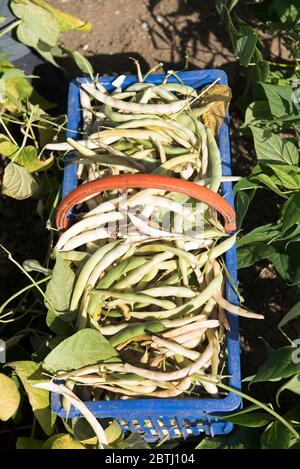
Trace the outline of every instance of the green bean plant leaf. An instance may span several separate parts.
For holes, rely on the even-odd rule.
[[[271,257],[276,251],[274,247],[269,243],[278,237],[280,233],[280,225],[267,224],[257,228],[246,234],[240,238],[237,242],[237,252],[238,264],[239,268],[244,268],[248,267],[252,265],[259,260]]]
[[[241,179],[234,185],[233,192],[235,196],[239,191],[244,191],[253,189],[257,189],[259,186],[259,184],[257,182],[250,180],[250,177],[246,177]],[[253,169],[256,169],[257,165],[256,167]]]
[[[258,38],[258,37],[254,30],[249,34],[245,35],[238,38],[236,42],[235,49],[235,54],[239,60],[240,64],[241,65],[245,67],[249,65],[252,60],[253,55],[257,44]]]
[[[134,449],[151,449],[150,445],[147,443],[145,441],[141,435],[137,433],[133,433],[128,437],[122,441],[118,444],[116,446],[121,449],[133,450]]]
[[[10,162],[5,168],[2,183],[2,194],[12,197],[18,200],[22,200],[32,196],[37,189],[37,185],[36,181],[27,169],[17,164]]]
[[[288,378],[295,374],[300,372],[300,360],[294,360],[296,350],[295,346],[286,346],[270,351],[266,360],[259,368],[256,374],[251,381],[251,384],[260,382],[269,381],[279,381],[285,378]]]
[[[274,176],[272,172],[267,165],[257,164],[253,169],[250,175],[246,178],[244,178],[238,181],[234,188],[234,192],[236,195],[239,191],[246,190],[265,188],[269,189],[277,194],[282,197],[287,198],[284,191],[277,185],[272,176]]]
[[[23,70],[15,68],[12,68],[6,72],[5,71],[1,77],[1,80],[5,80],[4,81],[10,78],[20,78],[20,77],[24,78],[25,76],[25,74]]]
[[[16,444],[16,449],[41,449],[44,443],[44,441],[38,439],[26,437],[18,437]]]
[[[20,402],[20,395],[17,387],[15,382],[11,378],[7,376],[0,372],[0,420],[5,421],[9,420],[16,412],[19,406]]]
[[[300,315],[300,301],[295,304],[281,320],[278,325],[278,329],[279,327],[280,329],[294,319],[298,318]]]
[[[264,161],[268,160],[282,162],[280,163],[286,164],[297,165],[299,160],[299,153],[297,148],[291,141],[287,141],[267,129],[251,126],[251,130],[253,135],[254,140],[254,144],[257,156],[260,161]]]
[[[273,174],[266,174],[266,172],[267,168],[262,165],[257,165],[250,177],[257,185],[258,188],[264,188],[268,189],[272,191],[276,194],[282,197],[287,199],[289,195],[286,195],[286,191],[284,190],[280,187],[279,186],[274,179]]]
[[[237,192],[236,198],[235,201],[235,205],[237,220],[237,229],[241,229],[242,223],[247,212],[250,204],[255,194],[256,190],[256,188],[253,189],[249,190],[249,192],[245,191],[242,190]]]
[[[124,438],[124,434],[120,425],[117,420],[113,420],[110,424],[105,430],[105,434],[107,438],[108,444],[113,447],[115,444],[123,440]]]
[[[0,134],[0,153],[4,156],[8,157],[12,157],[19,148],[19,146],[13,143],[6,135],[2,134]]]
[[[52,47],[56,47],[60,32],[58,23],[53,14],[30,1],[20,3],[16,0],[11,0],[10,7],[17,18],[20,18],[22,21],[17,28],[17,36],[19,41],[35,49],[47,60],[57,65],[54,60],[50,51]]]
[[[259,100],[251,103],[247,108],[245,112],[244,125],[245,126],[256,125],[257,121],[266,120],[270,120],[272,117],[269,106],[268,101]]]
[[[7,79],[5,79],[5,90],[8,96],[12,98],[18,99],[24,101],[29,98],[33,98],[34,92],[33,88],[28,81],[28,80],[23,77],[19,76],[17,77],[10,77]]]
[[[291,433],[291,432],[278,421],[273,421],[267,428],[263,434],[261,440],[261,449],[287,449],[289,448],[298,441]]]
[[[299,443],[299,438],[296,438],[282,423],[276,420],[267,427],[262,435],[261,440],[261,449],[287,449],[294,445],[295,443]],[[283,416],[288,422],[296,422],[300,425],[300,404],[298,404]]]
[[[240,411],[231,414],[227,416],[220,417],[231,422],[235,424],[247,427],[257,428],[266,426],[269,423],[275,418],[271,415],[266,413],[259,409],[256,405],[252,405]]]
[[[282,23],[292,22],[292,23],[299,21],[299,3],[297,6],[297,2],[292,2],[288,0],[273,0],[272,7],[277,13]]]
[[[63,49],[74,61],[81,72],[88,75],[93,81],[94,75],[94,73],[92,65],[88,59],[77,51],[73,51],[64,47],[63,48]]]
[[[32,0],[32,4],[33,3],[37,5],[50,12],[54,17],[58,23],[60,32],[67,32],[73,30],[77,30],[85,32],[90,32],[92,28],[91,22],[85,22],[74,16],[68,13],[63,12],[55,8],[45,1],[43,0]]]
[[[300,127],[299,122],[293,122],[292,125],[293,131],[294,129],[296,140],[297,140],[297,144],[299,147],[300,143]]]
[[[62,335],[62,333],[60,333],[60,335],[55,336],[50,339],[46,341],[46,346],[47,348],[46,353],[45,352],[43,357],[41,357],[42,360],[49,351],[48,349],[52,350],[57,347],[60,343],[68,337],[67,335]],[[74,331],[75,330],[72,330],[72,334]]]
[[[282,218],[283,216],[281,234],[283,236],[288,232],[289,232],[292,227],[296,225],[296,226],[300,224],[300,191],[291,195],[287,201],[283,206],[282,211]]]
[[[45,304],[51,310],[52,310],[51,306],[52,304],[56,311],[59,315],[65,315],[68,311],[75,278],[75,274],[71,268],[68,264],[63,258],[60,252],[56,251],[56,261],[55,265],[53,269],[52,276],[47,286],[45,294],[51,304]]]
[[[266,245],[265,242],[260,242],[256,243],[252,243],[246,246],[243,246],[237,250],[237,256],[238,268],[240,269],[248,267],[254,264],[258,261],[263,259],[270,258],[275,252],[275,248],[271,245]]]
[[[54,161],[54,156],[52,155],[46,160],[39,159],[38,151],[36,147],[31,145],[29,145],[24,147],[17,150],[14,155],[10,157],[14,162],[21,166],[22,166],[32,173],[35,172],[44,171],[50,169]]]
[[[71,422],[68,420],[64,422],[66,428],[74,437],[78,441],[85,445],[97,445],[97,438],[94,431],[87,421],[83,418],[73,418]],[[120,443],[124,438],[124,434],[120,425],[115,419],[105,429],[105,434],[109,445],[113,447],[116,443]]]
[[[85,418],[74,418],[70,420],[63,421],[67,431],[72,434],[76,441],[78,441],[82,444],[87,445],[97,445],[97,438],[92,428]]]
[[[281,395],[283,391],[288,390],[294,393],[295,394],[300,395],[300,373],[299,373],[291,377],[286,383],[285,383],[280,387],[276,394],[276,401],[278,406],[279,404],[279,398]]]
[[[285,86],[275,85],[268,83],[264,83],[260,83],[263,88],[266,95],[271,113],[273,117],[277,118],[281,118],[285,116],[289,116],[297,114],[293,100],[293,90],[292,86]]]
[[[10,77],[6,78],[3,75],[0,81],[1,91],[1,104],[2,108],[12,113],[16,113],[24,111],[24,106],[23,101],[29,98],[33,95],[33,88],[25,78],[21,76]],[[0,66],[0,71],[8,70],[10,71],[12,69],[13,65],[8,62],[9,66]]]
[[[249,87],[253,86],[254,87],[258,81],[268,81],[270,77],[271,72],[270,71],[270,66],[267,60],[263,60],[260,54],[256,54],[258,56],[253,67],[252,72],[249,77]],[[257,53],[257,49],[254,51]]]
[[[53,311],[49,308],[46,318],[46,323],[49,328],[53,332],[57,334],[58,336],[62,337],[71,335],[74,331],[74,327],[70,322],[70,315],[69,313],[63,314],[59,314],[59,316]]]
[[[91,365],[103,362],[110,359],[118,357],[117,351],[113,348],[108,340],[98,331],[91,329],[83,329],[60,343],[45,359],[42,366],[47,370],[52,372],[72,370]]]
[[[42,449],[86,449],[84,445],[83,445],[78,441],[75,440],[71,435],[67,434],[64,434],[60,433],[62,434],[57,434],[52,436],[42,445]]]
[[[256,165],[249,176],[238,181],[234,189],[234,193],[236,194],[241,191],[261,188],[265,188],[269,189],[277,194],[281,197],[288,199],[291,191],[299,189],[300,181],[300,168],[294,165],[278,163],[274,164],[270,163],[261,163]]]
[[[230,13],[233,8],[237,5],[239,0],[216,0],[216,8],[222,19],[224,18],[227,12]]]
[[[300,168],[294,165],[276,164],[268,164],[261,167],[270,172],[270,177],[273,183],[278,187],[282,187],[290,191],[299,189],[300,179]]]
[[[214,438],[206,438],[201,441],[196,447],[196,449],[203,450],[226,449],[257,449],[260,447],[259,438],[260,433],[258,429],[249,428],[241,427],[237,427],[228,435],[217,436]]]
[[[279,275],[286,281],[289,286],[294,287],[298,295],[300,292],[300,273],[299,264],[298,260],[300,255],[300,235],[291,240],[287,242],[286,241],[276,242],[276,252],[271,255],[270,259]]]
[[[15,362],[8,363],[8,366],[12,368],[21,381],[27,394],[30,403],[35,416],[44,431],[47,435],[51,435],[54,427],[56,417],[54,413],[52,412],[50,404],[50,392],[31,386],[34,384],[45,381],[45,379],[42,374],[41,364],[30,361],[17,361]]]
[[[1,102],[1,107],[6,110],[12,113],[26,112],[26,106],[37,105],[41,106],[44,109],[49,109],[52,105],[45,99],[40,96],[30,83],[22,70],[14,67],[13,63],[9,62],[5,55],[0,61],[0,72],[1,76],[0,80]]]

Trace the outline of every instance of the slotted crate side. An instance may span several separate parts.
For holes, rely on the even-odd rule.
[[[145,441],[157,441],[162,439],[167,430],[171,439],[181,437],[186,438],[191,435],[195,436],[203,432],[211,436],[229,433],[233,426],[230,422],[219,420],[214,417],[224,415],[241,407],[241,400],[235,393],[229,393],[225,398],[209,399],[139,399],[124,401],[112,401],[86,402],[87,406],[97,418],[114,418],[123,423],[121,425],[124,431],[138,427],[140,432],[144,432]],[[234,388],[240,389],[240,352],[238,318],[228,313],[231,330],[228,334],[227,341],[229,385]],[[76,132],[81,126],[81,114],[79,96],[79,87],[82,82],[89,82],[89,78],[80,78],[70,83],[68,103],[68,126],[67,137],[77,138]],[[179,72],[178,76],[184,83],[197,89],[209,84],[218,79],[220,84],[227,84],[227,76],[223,70],[199,70],[188,72]],[[227,116],[219,132],[219,145],[222,161],[222,175],[227,176],[231,175],[231,164],[229,134],[229,120]],[[65,166],[62,195],[63,198],[77,186],[77,164],[70,163]],[[225,255],[226,266],[233,284],[237,286],[237,274],[236,247],[234,246]],[[60,396],[52,393],[51,402],[53,410],[61,417],[66,418],[66,413],[63,409]],[[233,197],[232,186],[230,182],[222,183],[221,189],[225,199],[233,206]],[[235,291],[228,280],[226,280],[226,298],[231,302],[237,305],[237,296]],[[107,76],[99,78],[100,83],[111,92],[114,88],[111,83],[116,77]],[[157,84],[163,83],[164,74],[154,74],[147,77],[146,82]],[[122,86],[124,88],[137,81],[136,76],[127,76]],[[69,413],[69,418],[80,417],[80,413],[72,407]],[[176,77],[170,77],[169,82],[177,82]],[[151,422],[150,428],[144,423]]]
[[[193,416],[187,416],[184,418],[172,418],[161,416],[156,419],[150,418],[136,419],[129,421],[119,420],[119,423],[125,433],[129,431],[140,433],[147,443],[154,443],[166,439],[170,440],[181,439],[186,439],[190,437],[197,437],[203,434],[213,436],[217,434],[222,434],[230,432],[232,428],[232,424],[224,421],[216,422],[212,423],[209,417],[203,414],[203,418],[195,420]]]
[[[193,437],[203,434],[211,436],[226,434],[232,430],[233,426],[231,423],[216,417],[211,413],[211,406],[207,406],[208,410],[204,412],[200,410],[204,407],[201,405],[189,405],[188,409],[182,405],[180,410],[177,405],[178,400],[172,399],[172,407],[168,406],[156,406],[155,411],[150,403],[154,401],[150,398],[147,402],[147,407],[142,405],[146,400],[135,400],[130,402],[130,406],[125,405],[129,401],[118,401],[118,405],[113,408],[109,408],[104,404],[102,409],[98,407],[96,413],[92,402],[86,402],[87,407],[99,418],[112,418],[112,416],[118,421],[124,433],[131,431],[137,432],[141,434],[147,442],[157,442],[163,440],[167,435],[169,439],[175,439]],[[57,415],[66,418],[66,413],[62,407],[61,398],[56,394],[52,394],[51,400],[52,408]],[[72,407],[69,413],[69,418],[78,418],[82,415],[78,410]],[[240,404],[237,401],[233,407],[232,411]],[[219,415],[229,413],[220,411],[217,414]],[[192,404],[196,401],[188,401]]]

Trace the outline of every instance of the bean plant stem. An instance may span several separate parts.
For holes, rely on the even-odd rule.
[[[31,281],[32,283],[37,289],[41,294],[43,297],[47,302],[54,312],[58,314],[54,306],[50,300],[47,297],[44,292],[40,287],[38,284],[30,274],[13,258],[11,253],[1,244],[0,243],[0,247],[8,254],[8,259],[16,265]]]
[[[236,389],[226,385],[220,382],[216,383],[214,382],[217,386],[227,391],[232,392],[246,400],[256,405],[261,408],[274,417],[274,418],[282,423],[297,439],[300,439],[300,435],[299,434],[286,419],[279,414],[274,410],[263,403],[252,397]],[[212,384],[213,381],[201,376],[201,380],[205,381]]]

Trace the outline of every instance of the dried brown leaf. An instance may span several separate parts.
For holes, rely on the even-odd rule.
[[[202,118],[205,126],[211,128],[213,131],[215,136],[217,136],[219,129],[223,122],[232,96],[231,90],[228,86],[224,85],[219,85],[217,84],[212,87],[204,94],[200,106],[210,104],[209,110],[203,114]]]

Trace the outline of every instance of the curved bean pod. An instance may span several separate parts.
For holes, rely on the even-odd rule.
[[[156,266],[159,263],[171,258],[175,255],[170,252],[163,252],[155,256],[148,262],[129,273],[129,275],[124,279],[117,283],[114,287],[116,290],[128,288],[137,283],[149,272],[153,270]]]
[[[130,326],[122,330],[116,334],[111,338],[109,340],[112,346],[115,347],[120,344],[124,343],[136,337],[142,336],[149,331],[150,332],[155,333],[161,332],[165,330],[165,328],[161,322],[157,321],[149,322],[140,323],[136,325]]]
[[[183,287],[178,286],[180,287],[165,286],[167,287],[163,287],[151,288],[146,290],[142,290],[141,293],[143,293],[146,295],[157,297],[161,297],[172,296],[182,298],[194,298],[197,294],[197,293],[189,288]]]
[[[186,314],[191,313],[198,309],[206,303],[216,292],[220,290],[222,284],[223,278],[222,272],[220,272],[200,294],[193,298],[188,302],[172,310],[168,310],[156,311],[153,312],[149,311],[138,312],[134,311],[131,312],[131,316],[135,318],[142,319],[165,319],[176,316],[179,314]]]
[[[87,283],[88,279],[95,267],[98,263],[104,256],[108,252],[114,248],[114,247],[122,241],[118,240],[101,247],[90,257],[83,267],[79,275],[76,283],[74,288],[70,304],[70,311],[74,311],[77,309],[78,303],[82,295]]]
[[[138,367],[129,364],[119,365],[113,365],[113,369],[116,371],[127,372],[131,372],[143,377],[153,380],[158,381],[172,381],[176,380],[190,376],[198,371],[206,365],[211,358],[213,350],[211,344],[208,344],[206,348],[199,358],[194,364],[172,372],[161,372],[138,368]],[[107,369],[111,369],[111,364],[106,364]]]
[[[161,307],[167,309],[173,309],[176,305],[172,301],[166,300],[161,300],[158,298],[153,298],[147,295],[140,292],[136,294],[129,292],[124,292],[109,290],[102,290],[96,289],[92,291],[92,295],[99,296],[103,298],[117,298],[123,300],[127,304],[131,304],[139,302],[144,303],[149,305],[153,304]]]
[[[124,215],[122,213],[114,211],[110,211],[112,212],[102,214],[98,214],[84,219],[74,224],[66,231],[61,235],[55,247],[58,250],[62,249],[65,244],[72,238],[82,232],[96,228],[101,227],[101,226],[111,222],[115,222],[124,219]]]
[[[184,108],[187,104],[189,100],[180,100],[176,101],[166,104],[143,104],[130,102],[126,102],[112,97],[103,93],[95,88],[92,84],[85,83],[80,86],[86,91],[96,99],[101,102],[117,109],[131,113],[141,113],[146,114],[151,113],[163,115],[164,114],[172,114],[178,112]]]

